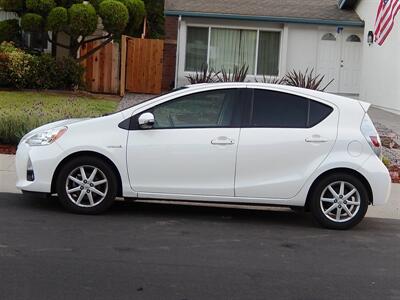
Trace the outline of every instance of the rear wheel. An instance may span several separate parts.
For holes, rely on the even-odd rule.
[[[315,220],[321,225],[327,228],[334,229],[348,229],[358,224],[364,217],[367,211],[370,202],[369,195],[365,186],[357,177],[349,174],[332,174],[319,181],[313,191],[311,197],[310,209]]]
[[[102,160],[96,157],[85,156],[75,158],[65,164],[62,169],[57,179],[57,192],[62,205],[69,210],[76,213],[95,214],[102,213],[110,207],[114,201],[117,191],[117,179],[111,167]]]

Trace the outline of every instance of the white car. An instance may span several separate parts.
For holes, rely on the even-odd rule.
[[[390,175],[381,160],[381,141],[367,113],[370,104],[359,101],[325,93],[285,86],[254,83],[221,83],[188,86],[116,113],[98,118],[63,120],[40,127],[27,134],[19,144],[16,159],[18,178],[17,187],[24,192],[37,192],[58,195],[61,203],[72,212],[94,214],[103,212],[110,207],[116,197],[147,199],[182,200],[186,201],[274,205],[306,208],[322,226],[337,229],[348,229],[360,222],[366,214],[369,205],[382,205],[387,201],[391,186]]]

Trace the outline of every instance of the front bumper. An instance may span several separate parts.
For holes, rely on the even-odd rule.
[[[16,155],[16,163],[17,181],[16,186],[19,190],[30,192],[51,193],[51,186],[54,172],[60,161],[62,151],[60,147],[55,143],[45,146],[36,146],[32,147],[25,143],[20,143]],[[27,177],[27,172],[29,163],[29,159],[35,176],[33,181],[29,181]]]

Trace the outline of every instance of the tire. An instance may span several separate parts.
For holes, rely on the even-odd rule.
[[[71,159],[63,166],[56,180],[56,188],[60,203],[68,210],[74,213],[85,214],[99,214],[104,212],[111,207],[116,197],[118,185],[116,175],[110,165],[97,157],[89,156],[82,156]]]
[[[368,206],[371,201],[366,187],[358,178],[352,175],[344,173],[336,173],[323,178],[318,182],[312,192],[309,206],[313,217],[319,225],[331,229],[343,230],[352,228],[360,222],[364,217],[368,209]]]

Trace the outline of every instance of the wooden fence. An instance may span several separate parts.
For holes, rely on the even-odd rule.
[[[118,43],[110,43],[105,46],[82,62],[85,69],[84,79],[86,86],[86,90],[95,93],[104,93],[124,95],[126,91],[137,93],[160,94],[162,87],[163,59],[164,41],[153,39],[142,39],[122,36],[121,43],[121,55]],[[80,55],[82,56],[102,42],[96,41],[85,45],[80,51]]]
[[[82,62],[85,69],[84,79],[86,86],[86,90],[92,92],[97,93],[118,94],[119,91],[120,73],[119,43],[109,43]],[[96,41],[87,44],[81,48],[80,55],[84,55],[89,51],[101,43],[100,41]]]
[[[121,46],[121,75],[120,90],[122,95],[125,90],[131,92],[138,93],[157,94],[161,93],[162,84],[163,58],[164,41],[155,39],[142,39],[123,36]]]

